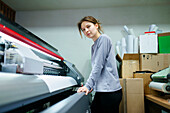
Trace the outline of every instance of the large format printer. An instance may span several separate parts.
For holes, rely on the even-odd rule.
[[[37,112],[50,113],[50,112],[55,113],[89,113],[89,97],[82,93],[76,93],[77,87],[82,86],[84,82],[84,79],[80,72],[76,69],[75,65],[65,60],[58,52],[58,50],[53,47],[21,26],[16,23],[8,21],[3,15],[0,15],[0,112],[22,112],[33,113]]]

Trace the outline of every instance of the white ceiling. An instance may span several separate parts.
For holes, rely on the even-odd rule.
[[[94,8],[99,8],[114,7],[131,6],[136,6],[153,5],[170,5],[170,0],[1,0],[5,3],[12,8],[17,11],[22,11],[39,10],[49,10],[66,9],[77,9]]]

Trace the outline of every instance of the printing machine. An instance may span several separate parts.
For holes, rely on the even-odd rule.
[[[0,112],[22,112],[33,113],[37,112],[48,113],[89,113],[89,101],[90,97],[85,95],[84,93],[76,93],[76,89],[84,84],[84,79],[80,72],[76,69],[75,65],[71,63],[66,60],[59,54],[58,50],[47,43],[24,28],[16,23],[8,21],[3,15],[0,15]]]

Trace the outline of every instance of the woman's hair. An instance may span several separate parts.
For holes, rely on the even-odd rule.
[[[79,31],[79,32],[81,36],[82,39],[82,32],[81,34],[82,29],[81,28],[81,24],[85,21],[93,23],[94,25],[97,24],[98,24],[98,29],[99,33],[104,33],[102,29],[101,24],[102,23],[98,22],[100,21],[91,16],[87,16],[83,18],[77,23],[79,24],[77,24]]]

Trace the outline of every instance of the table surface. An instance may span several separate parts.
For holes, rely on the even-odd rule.
[[[147,99],[157,104],[166,108],[170,110],[170,95],[161,96],[148,94],[149,95],[145,95],[146,99]]]

